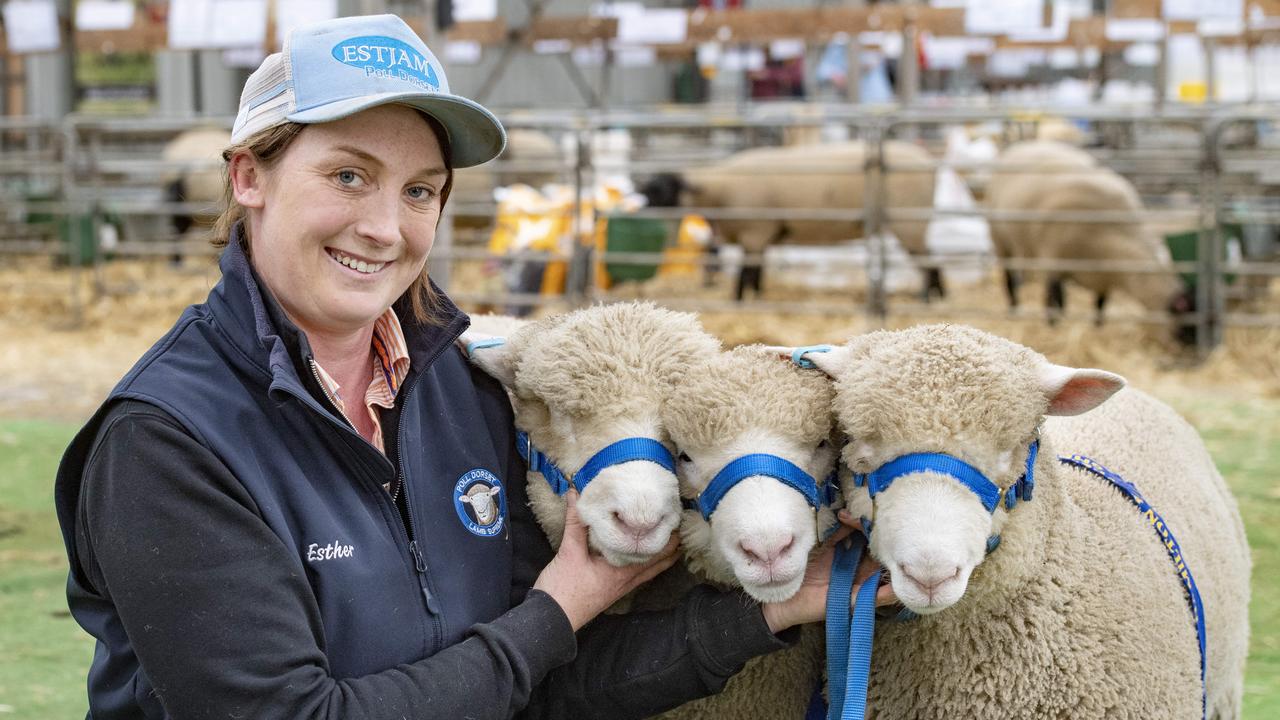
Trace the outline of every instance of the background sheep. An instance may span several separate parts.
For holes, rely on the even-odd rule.
[[[719,342],[704,332],[693,315],[662,310],[648,303],[628,303],[588,308],[528,323],[508,335],[504,345],[473,350],[471,360],[503,383],[512,399],[517,427],[528,433],[532,444],[552,459],[570,477],[597,451],[628,436],[667,440],[661,420],[661,404],[694,358],[718,352]],[[645,561],[661,551],[678,524],[680,507],[675,475],[655,463],[635,460],[605,469],[583,491],[576,508],[589,531],[589,543],[612,564],[621,565]],[[559,547],[566,507],[564,498],[555,494],[540,474],[530,472],[528,479],[529,497],[535,516],[554,545]],[[465,343],[488,336],[481,331],[467,331],[461,340]],[[481,323],[492,329],[503,321],[491,317]]]
[[[713,165],[689,169],[679,176],[679,187],[686,189],[688,204],[693,207],[798,210],[861,209],[865,198],[865,143],[858,141],[829,144],[760,148],[741,151]],[[834,244],[864,235],[862,221],[776,220],[713,220],[713,225],[725,242],[741,245],[749,262],[759,262],[766,247],[772,243]],[[888,174],[886,194],[899,207],[926,208],[933,207],[935,162],[926,149],[907,142],[890,141],[885,144],[885,164],[891,168],[900,168]],[[925,242],[927,221],[893,221],[887,225],[907,252],[918,257],[927,253]],[[758,295],[762,284],[762,267],[755,265],[741,268],[734,295],[740,301],[749,287]],[[943,294],[940,272],[935,268],[929,270],[925,293]],[[669,187],[673,181],[661,180]]]
[[[171,167],[162,176],[161,181],[165,189],[165,201],[177,203],[203,203],[208,207],[205,213],[177,212],[172,217],[173,229],[178,236],[183,236],[194,226],[204,228],[211,227],[221,209],[223,194],[222,153],[231,143],[230,131],[220,127],[197,127],[178,134],[162,150],[162,160],[171,164],[183,163],[186,167]],[[181,255],[175,255],[174,262],[181,260]]]
[[[1157,238],[1142,226],[1143,203],[1130,182],[1110,169],[1099,166],[1087,152],[1057,142],[1037,141],[1013,145],[1001,155],[987,189],[987,204],[994,211],[1079,212],[1102,211],[1122,216],[1113,222],[1011,221],[991,220],[991,234],[996,254],[1003,260],[1094,260],[1104,264],[1109,261],[1169,264],[1168,252]],[[1192,296],[1171,268],[1155,272],[1098,272],[1052,270],[1047,273],[1047,306],[1052,320],[1065,309],[1064,279],[1070,279],[1096,293],[1097,322],[1101,324],[1104,306],[1111,291],[1120,290],[1153,311],[1183,313],[1193,310]],[[1005,268],[1006,284],[1010,307],[1018,306],[1019,272]]]
[[[973,329],[954,326],[926,326],[857,337],[846,347],[810,358],[836,379],[835,408],[841,429],[852,439],[842,455],[854,472],[869,472],[904,453],[941,451],[961,458],[1005,489],[1021,474],[1030,444],[1041,427],[1033,500],[989,513],[975,495],[951,478],[925,471],[901,477],[871,503],[865,489],[845,487],[852,513],[873,517],[870,551],[890,572],[895,593],[920,618],[877,627],[868,703],[878,718],[1029,717],[1113,718],[1201,717],[1200,661],[1192,612],[1165,548],[1147,520],[1105,480],[1057,462],[1058,454],[1085,453],[1135,484],[1173,530],[1198,584],[1206,613],[1208,718],[1238,717],[1248,632],[1249,553],[1237,507],[1196,432],[1167,406],[1136,390],[1123,390],[1100,408],[1079,418],[1059,417],[1087,412],[1121,388],[1124,380],[1107,372],[1057,367],[1027,348]],[[1004,538],[997,551],[985,557],[987,538],[997,532]]]
[[[764,452],[789,460],[823,484],[837,458],[831,436],[831,383],[818,371],[801,369],[772,350],[754,345],[706,357],[681,379],[666,406],[665,423],[681,454],[677,467],[682,495],[693,499],[728,462],[745,455]],[[811,551],[818,542],[819,532],[835,522],[830,509],[817,514],[801,494],[770,477],[758,476],[743,479],[725,495],[708,523],[697,510],[685,510],[681,524],[683,563],[639,591],[635,608],[670,606],[698,581],[726,587],[740,587],[760,601],[781,601],[798,590]],[[730,718],[734,720],[800,718],[823,676],[823,644],[821,625],[801,626],[796,646],[749,661],[720,694],[695,701],[664,714],[662,718]]]

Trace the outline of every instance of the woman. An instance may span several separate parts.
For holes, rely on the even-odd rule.
[[[787,627],[821,618],[826,582],[822,564],[796,599],[762,609],[741,595],[700,588],[672,612],[596,617],[606,606],[673,563],[675,541],[651,564],[616,569],[586,551],[586,535],[570,501],[564,543],[554,556],[527,508],[509,404],[502,388],[470,366],[453,344],[469,320],[426,279],[425,264],[455,168],[486,162],[502,151],[504,131],[487,109],[450,93],[443,71],[420,39],[394,15],[339,19],[300,29],[248,79],[228,151],[229,209],[220,221],[223,278],[203,305],[193,306],[122,381],[69,448],[57,477],[58,512],[71,562],[68,596],[73,615],[99,642],[88,678],[92,717],[506,717],[521,711],[548,717],[643,716],[716,691],[750,658],[787,645]],[[456,494],[480,480],[500,513],[485,527],[466,521]]]

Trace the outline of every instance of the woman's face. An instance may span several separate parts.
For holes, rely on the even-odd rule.
[[[434,239],[447,173],[440,145],[432,129],[418,112],[405,106],[385,104],[336,121],[307,126],[269,169],[250,157],[248,178],[238,178],[236,160],[232,169],[237,201],[247,209],[251,230],[251,252],[255,269],[294,322],[305,330],[332,333],[352,332],[371,325],[420,276]]]

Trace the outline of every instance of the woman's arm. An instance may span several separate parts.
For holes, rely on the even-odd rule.
[[[173,717],[279,717],[304,718],[507,717],[523,707],[548,670],[573,658],[576,642],[565,615],[547,594],[531,590],[525,600],[492,622],[475,626],[469,638],[424,660],[356,679],[335,680],[328,671],[320,613],[296,557],[263,522],[250,497],[221,462],[161,411],[141,403],[127,403],[103,425],[85,476],[77,525],[77,542],[85,572],[96,590],[114,604],[143,669],[166,711]]]
[[[757,603],[740,592],[723,592],[700,585],[671,610],[597,616],[578,632],[578,654],[573,662],[555,669],[535,691],[525,716],[552,718],[620,718],[645,717],[715,693],[751,658],[786,647],[795,640],[794,633],[772,634]],[[547,580],[543,569],[563,560],[564,542],[560,555],[554,553],[527,503],[524,488],[524,465],[513,444],[507,461],[511,500],[508,504],[513,552],[513,601],[518,602],[531,585]],[[585,553],[586,533],[571,509],[566,528],[566,542]],[[608,597],[598,601],[599,609],[612,604]]]

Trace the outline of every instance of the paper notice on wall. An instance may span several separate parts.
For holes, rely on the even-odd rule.
[[[210,24],[210,46],[220,48],[262,46],[266,40],[267,0],[214,0],[211,9],[213,15]]]
[[[453,0],[453,17],[456,22],[489,21],[496,19],[497,15],[497,0]]]
[[[545,55],[570,53],[573,48],[571,40],[558,38],[552,39],[540,39],[533,42],[532,48],[535,54]]]
[[[276,0],[276,10],[275,23],[277,44],[282,46],[287,33],[296,26],[333,19],[337,17],[337,0]]]
[[[82,31],[104,31],[130,29],[133,25],[135,16],[135,6],[133,0],[80,0],[76,3],[74,27]]]
[[[175,49],[187,49],[208,47],[211,33],[209,26],[212,19],[212,0],[170,0],[167,19],[168,39],[168,47]]]
[[[1163,0],[1163,15],[1166,20],[1187,20],[1191,21],[1214,20],[1232,20],[1243,21],[1244,15],[1244,0]]]
[[[168,28],[168,46],[175,49],[224,48],[259,46],[264,45],[266,34],[267,0],[171,0],[169,5]]]
[[[965,29],[967,34],[1003,34],[1024,31],[1035,31],[1045,28],[1044,8],[1045,4],[1044,0],[967,0],[965,16]]]
[[[14,53],[28,53],[54,51],[60,49],[60,36],[57,11],[54,0],[11,0],[4,6],[3,15],[8,51]]]
[[[1152,42],[1165,38],[1165,25],[1162,21],[1153,19],[1107,19],[1105,23],[1105,36],[1107,40],[1118,42]]]
[[[786,60],[803,57],[805,53],[806,47],[805,40],[798,38],[790,38],[786,39],[779,39],[771,41],[769,45],[769,56],[775,60]]]
[[[465,40],[451,41],[445,43],[443,53],[445,60],[452,64],[467,65],[473,65],[480,62],[483,51],[481,44],[477,41]]]
[[[675,44],[683,43],[687,37],[688,13],[681,9],[647,9],[640,13],[629,13],[618,17],[617,39],[620,43],[630,45]]]
[[[1046,27],[1039,27],[1032,29],[1016,29],[1009,32],[1010,40],[1021,42],[1058,42],[1067,38],[1070,24],[1070,8],[1062,3],[1054,3],[1052,7],[1052,18],[1050,24]]]
[[[653,66],[657,61],[656,48],[645,46],[636,47],[624,46],[614,49],[614,55],[618,65],[622,67],[644,67]]]

